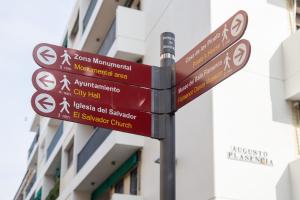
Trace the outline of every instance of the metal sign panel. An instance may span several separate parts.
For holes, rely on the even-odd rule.
[[[102,104],[100,105],[95,102],[97,101],[91,101],[87,99],[81,98],[80,99],[62,94],[51,92],[41,92],[37,91],[32,97],[31,102],[33,108],[35,112],[42,116],[47,117],[89,125],[101,127],[136,134],[151,137],[152,129],[152,117],[151,113],[146,113],[128,109],[122,109]]]
[[[35,71],[32,77],[32,82],[34,86],[38,91],[42,91],[44,92],[49,91],[54,92],[67,97],[72,97],[80,99],[84,99],[87,101],[96,101],[100,105],[104,104],[112,107],[116,107],[137,110],[145,112],[151,112],[152,91],[151,89],[143,88],[105,80],[63,72],[52,70],[42,68]]]
[[[212,33],[206,37],[206,38],[179,60],[176,64],[176,83],[178,84],[186,78],[192,73],[201,67],[210,60],[230,46],[235,42],[242,37],[246,29],[248,21],[248,16],[246,12],[241,10],[239,11]]]
[[[42,43],[36,46],[33,51],[33,57],[36,63],[41,67],[51,69],[72,73],[99,78],[107,80],[129,84],[138,86],[143,87],[151,88],[152,72],[152,66],[136,63],[118,59],[76,50],[62,47],[50,44]]]
[[[212,88],[219,83],[235,73],[244,67],[248,61],[250,56],[251,50],[251,46],[249,41],[242,39],[234,45],[212,60],[210,61],[186,79],[176,86],[176,108],[178,109],[190,102],[194,99],[207,91]]]

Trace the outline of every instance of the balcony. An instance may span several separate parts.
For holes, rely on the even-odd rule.
[[[300,47],[300,30],[299,30],[293,34],[287,39],[283,42],[283,47],[284,65],[285,75],[284,80],[285,78],[286,99],[288,100],[295,101],[299,101],[300,99],[300,61],[299,57]]]
[[[145,17],[143,12],[138,10],[128,8],[119,6],[116,11],[116,18],[109,31],[100,49],[106,48],[107,56],[133,61],[136,61],[143,57],[145,53]],[[106,42],[108,39],[111,42],[107,42],[111,45],[107,45]]]
[[[105,37],[115,17],[116,9],[119,5],[123,5],[128,1],[124,0],[117,0],[119,1],[111,0],[91,0],[90,4],[85,14],[83,21],[83,29],[84,31],[82,37],[81,43],[79,46],[82,50],[90,52],[97,52],[99,48],[102,44]]]
[[[137,136],[125,133],[115,131],[109,134],[109,135],[101,145],[96,150],[85,164],[78,173],[76,177],[76,181],[80,184],[74,189],[80,191],[93,191],[94,187],[91,183],[94,183],[94,185],[98,185],[102,183],[105,179],[117,169],[135,152],[139,149],[143,147],[144,143],[144,138],[141,136]]]
[[[48,147],[47,152],[47,159],[49,158],[52,152],[57,144],[63,133],[63,122],[61,122],[54,136],[51,141],[51,142]]]
[[[94,153],[98,148],[105,140],[109,135],[112,132],[109,129],[97,128],[86,144],[80,152],[79,151],[77,162],[77,171],[79,171]]]
[[[144,137],[120,132],[116,131],[112,131],[107,137],[99,147],[94,151],[90,157],[81,168],[73,179],[72,184],[69,185],[67,190],[79,191],[90,194],[94,191],[97,186],[101,184],[126,161],[138,150],[144,146]],[[64,192],[60,195],[60,199],[66,199],[68,195],[68,192]]]
[[[142,200],[144,199],[140,196],[132,195],[123,194],[119,194],[115,193],[114,195],[113,193],[111,200]]]

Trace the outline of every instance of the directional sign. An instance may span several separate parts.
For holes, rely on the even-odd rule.
[[[217,55],[230,46],[239,39],[241,38],[245,31],[247,26],[248,18],[246,11],[239,11],[233,16],[207,37],[195,47],[176,63],[176,83],[178,84],[186,78],[191,74]]]
[[[212,60],[210,61],[186,79],[176,86],[176,104],[177,110],[183,106],[210,89],[233,74],[241,69],[245,66],[249,59],[251,51],[251,47],[249,41],[242,39],[237,43]]]
[[[152,72],[152,66],[122,60],[99,55],[66,48],[50,44],[43,43],[36,46],[33,51],[33,57],[37,64],[44,68],[52,69],[72,73],[104,79],[148,88],[151,88]]]
[[[41,68],[35,71],[32,77],[32,81],[35,88],[39,91],[51,91],[63,95],[67,97],[73,97],[79,99],[85,99],[89,101],[96,101],[99,105],[104,104],[114,107],[126,108],[146,112],[151,112],[152,90],[150,89],[133,86],[115,82],[103,80],[95,78],[77,75],[69,73],[46,69]]]
[[[90,101],[86,99],[78,99],[72,96],[68,96],[61,94],[50,92],[37,92],[32,96],[31,103],[33,108],[35,112],[42,116],[63,120],[70,121],[83,124],[95,126],[127,132],[141,135],[151,137],[152,129],[152,115],[149,113],[141,112],[128,109],[121,109],[116,107],[112,107],[108,105],[100,104],[95,103],[95,101]]]

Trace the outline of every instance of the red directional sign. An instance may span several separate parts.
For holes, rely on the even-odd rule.
[[[194,99],[207,91],[222,81],[241,69],[245,66],[249,59],[251,51],[251,47],[249,41],[242,39],[234,45],[212,60],[210,61],[186,79],[176,86],[176,108],[178,109],[190,102]]]
[[[50,44],[43,43],[38,45],[34,48],[33,53],[34,59],[38,65],[44,68],[52,69],[72,73],[104,79],[148,88],[151,88],[151,81],[152,67],[148,65],[141,64],[94,54],[66,48]]]
[[[77,99],[83,99],[87,101],[94,101],[98,103],[98,105],[110,105],[111,107],[115,107],[131,109],[146,112],[151,112],[151,89],[143,88],[138,87],[110,81],[89,77],[63,72],[52,70],[42,68],[35,71],[32,77],[32,82],[35,88],[39,91],[51,91],[67,97],[73,97]]]
[[[239,39],[241,38],[245,31],[247,26],[248,18],[246,11],[239,11],[212,33],[208,36],[201,42],[176,63],[176,83],[178,84],[186,78],[191,74],[217,55],[230,46]]]
[[[93,126],[97,126],[110,129],[151,137],[152,127],[152,119],[150,113],[141,112],[128,109],[121,109],[116,107],[112,107],[108,105],[101,104],[101,105],[87,99],[74,97],[47,91],[49,92],[36,92],[32,97],[31,102],[32,106],[36,113],[42,116],[63,120],[84,124]]]

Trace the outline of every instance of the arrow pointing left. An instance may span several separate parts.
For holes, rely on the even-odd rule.
[[[47,49],[43,51],[39,54],[45,59],[43,60],[46,60],[48,62],[50,58],[54,58],[56,57],[52,54],[47,53],[49,52],[49,49]]]
[[[36,76],[35,81],[39,88],[43,90],[49,91],[54,89],[56,86],[56,80],[55,76],[51,73],[46,71],[40,71]]]
[[[45,105],[52,106],[53,106],[53,103],[47,101],[45,101],[49,99],[46,97],[45,97],[41,99],[37,102],[45,109],[47,109],[47,106]]]
[[[56,103],[54,99],[51,95],[44,93],[40,93],[42,94],[37,95],[34,101],[35,102],[35,106],[40,112],[45,113],[50,113],[55,109],[56,105]]]
[[[57,55],[54,49],[46,45],[42,45],[44,46],[40,46],[37,50],[35,54],[36,54],[36,59],[37,57],[38,61],[46,65],[53,65],[57,60]]]

